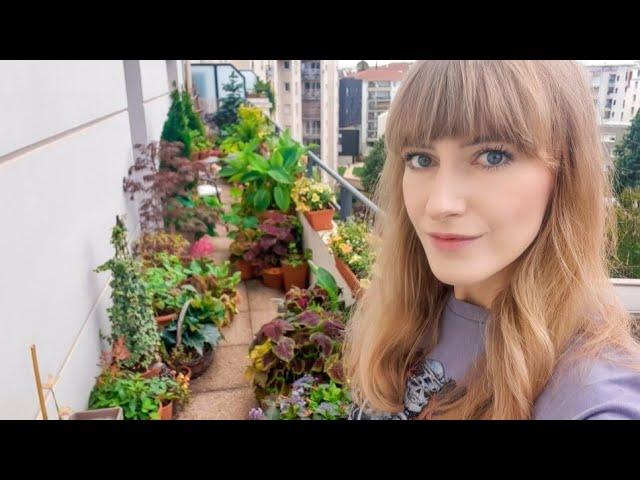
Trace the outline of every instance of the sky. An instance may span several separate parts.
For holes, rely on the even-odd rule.
[[[632,60],[577,60],[585,65],[600,64],[612,65],[619,64],[624,64],[632,62]],[[355,68],[357,63],[361,60],[338,60],[338,68]],[[407,61],[412,62],[415,60],[364,60],[371,66],[375,66],[376,62],[380,65],[384,65],[393,62],[405,62]]]

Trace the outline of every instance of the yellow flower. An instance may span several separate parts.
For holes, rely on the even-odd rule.
[[[348,244],[344,243],[345,244],[341,244],[339,248],[345,254],[347,254],[351,252],[352,251],[352,247]]]
[[[319,197],[315,192],[310,199],[314,202],[319,202],[320,198]]]

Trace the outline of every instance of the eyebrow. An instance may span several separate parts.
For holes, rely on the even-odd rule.
[[[479,136],[467,141],[462,144],[462,148],[465,148],[476,145],[486,143],[498,142],[503,143],[509,143],[508,141],[500,139],[495,137],[487,136]],[[406,152],[409,152],[413,150],[436,150],[431,144],[427,144],[420,147],[412,148],[408,148],[402,149]]]

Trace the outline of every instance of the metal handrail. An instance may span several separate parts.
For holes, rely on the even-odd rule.
[[[307,177],[311,177],[314,164],[323,170],[339,183],[340,187],[339,202],[337,206],[342,220],[346,220],[351,214],[352,210],[353,196],[357,199],[376,215],[382,215],[384,214],[377,205],[364,195],[343,177],[324,162],[314,153],[310,151],[306,154],[308,159],[306,173]],[[283,129],[271,119],[268,119],[274,126],[276,133],[281,133]]]

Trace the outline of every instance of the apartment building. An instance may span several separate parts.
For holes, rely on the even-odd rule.
[[[389,109],[391,102],[410,67],[411,63],[407,62],[398,62],[382,66],[369,68],[356,73],[351,77],[362,81],[361,92],[362,96],[361,105],[362,110],[360,131],[361,141],[361,153],[366,155],[378,136],[378,116]]]
[[[202,63],[230,63],[240,70],[252,70],[259,79],[271,82],[274,92],[276,106],[273,120],[284,129],[289,129],[293,138],[307,145],[312,144],[319,146],[315,151],[331,168],[337,168],[338,150],[338,75],[337,62],[333,60],[201,60]]]
[[[628,126],[633,118],[640,108],[640,60],[629,64],[619,65],[595,65],[585,67],[588,73],[591,90],[598,112],[601,123],[617,123]]]

